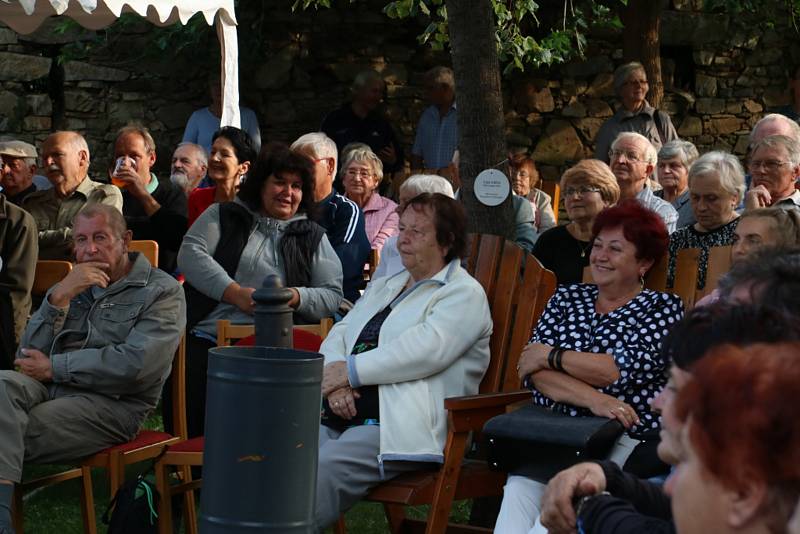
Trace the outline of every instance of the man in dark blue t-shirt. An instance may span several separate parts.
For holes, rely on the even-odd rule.
[[[342,264],[344,297],[351,302],[355,302],[360,296],[359,290],[363,284],[363,270],[371,249],[365,230],[364,215],[360,208],[352,201],[333,191],[333,181],[337,166],[337,151],[336,144],[322,132],[316,132],[303,135],[292,144],[291,148],[313,159],[315,174],[315,201],[314,218],[325,230],[330,241]]]

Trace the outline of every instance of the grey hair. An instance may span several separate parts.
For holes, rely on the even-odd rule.
[[[712,151],[705,154],[696,160],[689,169],[688,178],[688,183],[690,188],[695,177],[702,176],[718,176],[720,184],[725,191],[730,194],[736,196],[737,202],[741,202],[745,191],[745,175],[744,170],[738,158],[728,153],[721,151]]]
[[[771,113],[763,117],[755,124],[750,133],[748,140],[748,144],[752,150],[757,131],[764,125],[773,122],[782,122],[788,126],[792,133],[792,137],[793,137],[800,142],[800,125],[795,121],[783,115],[776,113]]]
[[[91,161],[91,153],[87,142],[83,136],[79,132],[66,130],[64,131],[55,131],[47,137],[49,138],[53,136],[66,134],[68,137],[68,141],[70,145],[75,152],[85,151],[87,155],[87,170]]]
[[[454,75],[452,69],[444,66],[436,66],[427,71],[425,75],[425,80],[427,84],[436,85],[445,85],[451,89],[455,89]]]
[[[304,134],[291,144],[291,150],[297,150],[301,152],[309,151],[317,158],[333,158],[335,170],[338,158],[337,148],[335,142],[324,133],[320,132],[311,132],[313,133]]]
[[[795,209],[767,208],[755,208],[743,212],[739,221],[749,218],[759,217],[771,220],[775,230],[773,234],[777,239],[777,246],[781,248],[795,248],[800,247],[800,210]]]
[[[657,161],[657,153],[655,148],[649,140],[641,134],[633,132],[622,132],[613,140],[611,147],[612,151],[622,140],[635,140],[640,143],[644,143],[645,146],[644,153],[645,162],[655,165]]]
[[[646,74],[646,71],[643,65],[639,62],[629,62],[618,67],[615,71],[613,80],[614,90],[616,94],[619,94],[621,89],[632,73],[640,70]]]
[[[371,83],[379,81],[385,85],[385,82],[380,74],[372,69],[368,69],[360,72],[354,77],[353,83],[351,88],[354,93]]]
[[[781,147],[785,148],[790,162],[793,167],[800,165],[800,142],[796,139],[783,135],[772,135],[764,138],[755,144],[752,148],[751,153],[755,153],[759,148],[769,148],[776,149]]]
[[[343,179],[346,171],[352,162],[366,162],[371,168],[373,173],[376,177],[379,184],[383,178],[383,164],[379,157],[369,148],[362,148],[358,147],[348,151],[342,164],[339,175],[340,179]]]
[[[400,193],[408,193],[413,196],[416,196],[423,193],[439,193],[454,199],[455,195],[451,184],[444,178],[437,175],[421,174],[417,174],[411,176],[403,182],[400,188]]]
[[[198,144],[190,142],[180,142],[176,147],[175,152],[177,149],[185,146],[193,148],[195,150],[196,158],[201,165],[208,167],[208,155],[204,147]]]
[[[694,162],[699,156],[699,152],[694,144],[688,141],[677,139],[664,144],[658,152],[658,161],[678,158],[683,166],[688,170]]]

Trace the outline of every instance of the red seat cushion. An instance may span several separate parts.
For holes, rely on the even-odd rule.
[[[128,442],[116,445],[103,450],[99,454],[114,452],[126,452],[150,445],[158,444],[158,443],[172,439],[174,436],[165,432],[149,430],[142,430],[134,439]]]
[[[318,351],[321,345],[322,341],[321,337],[311,332],[297,328],[293,330],[293,344],[295,349],[316,352]],[[234,344],[237,346],[253,346],[255,342],[255,336],[251,335],[241,339]]]
[[[203,452],[204,448],[204,437],[200,436],[183,441],[173,445],[169,446],[169,452]]]

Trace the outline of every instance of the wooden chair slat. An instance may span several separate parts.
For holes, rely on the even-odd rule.
[[[73,267],[71,263],[67,261],[49,260],[39,260],[36,264],[33,284],[31,293],[35,296],[44,296],[49,289],[60,281],[69,274]]]
[[[548,194],[551,198],[551,204],[555,218],[556,223],[558,223],[560,203],[560,185],[558,181],[542,180],[539,185],[539,189]]]
[[[157,242],[152,240],[132,240],[129,244],[128,250],[142,253],[148,260],[153,267],[158,267],[159,251],[159,247]]]
[[[706,273],[706,282],[703,289],[697,291],[696,298],[696,302],[717,288],[720,280],[730,269],[732,264],[731,259],[732,246],[723,246],[713,247],[709,249],[708,261]]]

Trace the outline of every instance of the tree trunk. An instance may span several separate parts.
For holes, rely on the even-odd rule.
[[[446,5],[453,67],[456,84],[456,99],[458,111],[459,149],[460,159],[459,172],[461,180],[460,197],[468,213],[468,231],[501,235],[513,238],[514,222],[511,195],[499,206],[491,207],[481,204],[474,195],[474,180],[479,172],[496,166],[505,172],[505,166],[498,167],[506,158],[503,108],[501,90],[500,69],[496,46],[494,15],[490,0],[446,0]]]
[[[649,103],[654,107],[658,108],[661,104],[664,94],[664,87],[661,72],[660,49],[660,16],[667,3],[665,0],[629,0],[626,7],[621,8],[620,18],[624,26],[623,37],[623,58],[624,62],[639,61],[644,65],[650,86]]]

